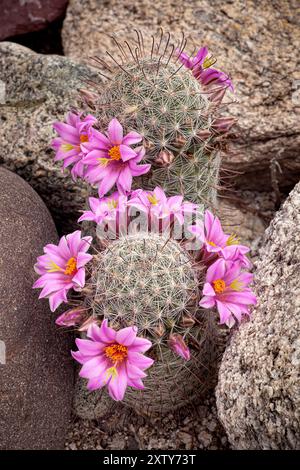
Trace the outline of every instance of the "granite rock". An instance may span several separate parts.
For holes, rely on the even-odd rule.
[[[78,91],[83,85],[84,76],[91,78],[96,74],[67,58],[56,56],[46,56],[37,54],[22,46],[13,43],[3,42],[0,46],[0,89],[2,83],[2,97],[0,92],[0,162],[7,168],[16,172],[26,180],[40,195],[50,210],[59,229],[66,232],[75,227],[75,223],[87,195],[87,187],[81,180],[74,184],[68,172],[62,173],[61,164],[53,162],[54,152],[50,147],[50,143],[55,134],[51,126],[55,120],[62,120],[70,108],[77,105]]]
[[[62,32],[65,54],[80,61],[94,55],[105,57],[106,50],[119,54],[110,36],[114,35],[121,40],[136,39],[134,29],[140,29],[149,40],[161,27],[181,39],[181,30],[188,36],[190,45],[186,52],[191,52],[198,46],[206,44],[218,59],[218,67],[230,74],[236,89],[235,102],[228,107],[228,112],[239,118],[239,127],[229,147],[229,151],[223,160],[223,169],[238,171],[233,181],[237,187],[263,191],[275,188],[277,192],[290,190],[299,179],[300,167],[299,145],[300,141],[300,123],[297,115],[300,107],[300,76],[296,52],[299,48],[300,38],[297,22],[297,0],[286,2],[262,0],[259,4],[256,0],[217,0],[213,2],[206,0],[159,0],[155,2],[148,0],[125,0],[120,4],[120,0],[70,0]]]
[[[234,334],[224,355],[219,373],[219,383],[216,391],[218,412],[232,446],[237,449],[300,449],[300,325],[300,296],[299,292],[300,274],[300,255],[299,251],[300,235],[300,182],[292,192],[266,232],[263,245],[256,266],[256,293],[258,297],[258,305],[253,313],[252,320],[243,324]]]
[[[63,16],[67,6],[68,0],[8,0],[0,0],[1,21],[0,40],[2,40],[17,35],[40,30],[46,27],[51,22]]]
[[[59,332],[54,323],[56,315],[51,313],[47,301],[38,300],[38,293],[31,288],[36,276],[33,266],[46,243],[57,241],[57,233],[50,215],[43,202],[31,187],[18,176],[0,167],[0,308],[0,346],[2,343],[2,354],[0,358],[0,449],[58,449],[63,447],[70,416],[73,387],[73,365],[69,354],[71,335]]]

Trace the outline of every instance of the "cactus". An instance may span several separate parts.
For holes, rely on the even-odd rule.
[[[180,64],[169,39],[161,36],[159,44],[152,43],[151,51],[147,52],[140,34],[138,34],[138,43],[131,45],[126,42],[124,46],[116,42],[122,55],[117,60],[109,54],[112,64],[108,64],[101,59],[95,59],[109,76],[103,87],[99,87],[100,93],[97,99],[93,98],[93,107],[100,123],[105,127],[114,116],[129,129],[138,130],[143,137],[146,150],[145,163],[151,163],[151,172],[134,180],[135,188],[140,187],[151,190],[156,186],[161,186],[168,195],[182,194],[190,201],[211,207],[216,204],[216,192],[219,183],[220,149],[219,141],[220,133],[213,124],[218,121],[218,108],[226,89],[220,87],[212,89],[201,85],[194,77],[191,72]]]
[[[94,256],[91,279],[85,289],[90,293],[86,298],[87,307],[92,310],[94,319],[102,321],[106,317],[112,327],[118,329],[133,325],[138,327],[139,334],[151,340],[153,347],[150,354],[156,362],[145,381],[146,388],[142,391],[128,390],[124,402],[142,413],[154,416],[163,414],[199,399],[207,389],[213,385],[212,379],[216,369],[220,335],[215,325],[214,317],[199,309],[199,289],[203,285],[202,270],[179,242],[156,234],[142,233],[118,239],[111,243],[107,249]],[[170,338],[180,334],[191,351],[191,359],[186,362],[169,348]]]

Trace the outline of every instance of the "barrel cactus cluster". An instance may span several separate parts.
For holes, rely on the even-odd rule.
[[[69,303],[69,309],[57,318],[56,325],[78,329],[77,350],[72,352],[74,359],[81,364],[80,376],[86,380],[90,392],[106,387],[112,400],[121,400],[142,413],[160,415],[198,401],[214,383],[225,326],[232,327],[250,315],[250,306],[257,302],[249,286],[253,278],[249,271],[251,264],[247,256],[249,249],[241,244],[235,234],[225,234],[218,218],[213,215],[219,181],[220,154],[226,135],[234,123],[234,118],[221,115],[222,101],[232,84],[228,76],[213,67],[215,60],[203,46],[194,57],[186,54],[184,36],[178,45],[172,44],[169,35],[153,38],[148,50],[141,33],[137,32],[137,42],[121,44],[115,40],[116,54],[107,53],[107,60],[95,58],[106,83],[90,83],[92,88],[81,90],[82,109],[69,112],[65,121],[53,123],[58,136],[51,142],[56,154],[55,159],[71,170],[72,178],[83,178],[91,187],[91,196],[79,219],[83,228],[61,238],[59,245],[47,245],[34,268],[39,276],[33,287],[42,289],[40,296],[48,298],[51,310],[55,311],[63,303]],[[86,234],[86,227],[92,223],[96,227],[93,238]]]

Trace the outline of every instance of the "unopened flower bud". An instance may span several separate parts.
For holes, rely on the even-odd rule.
[[[162,167],[166,167],[170,166],[172,162],[173,162],[175,157],[173,153],[167,150],[161,150],[155,160],[155,163],[160,166]]]
[[[178,334],[173,334],[171,335],[170,335],[168,343],[171,350],[187,361],[190,359],[190,351],[187,345],[186,345],[182,336]]]

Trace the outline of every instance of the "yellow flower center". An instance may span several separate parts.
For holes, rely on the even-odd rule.
[[[212,282],[214,290],[217,294],[219,294],[223,293],[226,287],[225,281],[221,279],[217,279]]]
[[[64,274],[69,275],[73,275],[75,273],[77,269],[76,258],[72,257],[67,262],[66,267],[64,273]]]
[[[88,136],[83,134],[81,135],[80,136],[80,141],[81,143],[88,142]]]
[[[148,195],[147,197],[149,201],[152,205],[157,205],[159,201],[155,195],[153,194]]]
[[[214,247],[216,247],[216,244],[212,241],[207,241],[208,244]]]
[[[117,146],[113,146],[109,151],[108,153],[111,159],[111,160],[115,160],[117,161],[121,159],[120,147],[118,144]]]
[[[236,233],[235,235],[234,233],[230,235],[226,242],[226,245],[229,246],[239,244],[240,240],[236,235]]]
[[[105,353],[106,357],[110,359],[115,365],[122,363],[126,358],[128,353],[128,349],[126,346],[119,344],[116,343],[106,347],[105,349]]]
[[[73,149],[75,147],[72,144],[66,143],[61,145],[61,149],[63,152],[67,152]]]
[[[205,69],[210,67],[216,63],[217,59],[212,56],[211,57],[207,57],[203,62],[202,67]]]

